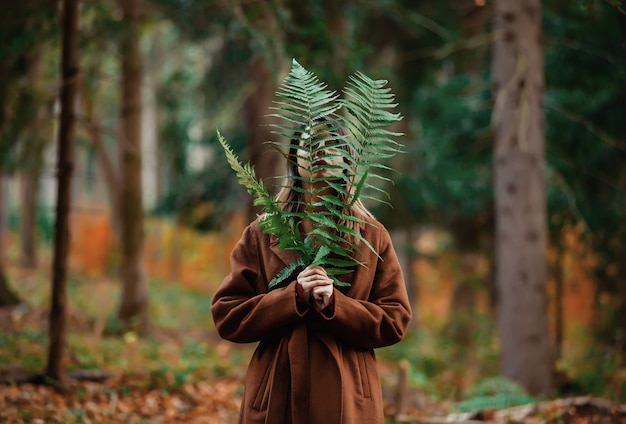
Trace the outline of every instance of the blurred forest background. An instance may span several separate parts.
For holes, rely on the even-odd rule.
[[[251,346],[237,346],[218,340],[209,313],[211,295],[229,270],[228,255],[248,222],[258,213],[226,162],[215,135],[217,127],[244,160],[250,160],[262,177],[284,173],[282,158],[263,143],[273,137],[267,125],[275,92],[294,58],[333,89],[340,91],[349,75],[357,71],[389,82],[403,117],[400,128],[405,153],[394,158],[390,204],[372,210],[392,233],[414,308],[413,328],[404,343],[378,351],[389,416],[397,419],[421,411],[479,410],[561,396],[589,395],[626,402],[626,138],[626,11],[620,0],[459,0],[454,2],[394,0],[214,0],[92,0],[80,2],[76,21],[74,67],[63,66],[63,1],[23,0],[5,7],[0,17],[0,319],[0,377],[13,383],[0,387],[0,418],[97,421],[132,416],[204,416],[208,422],[232,422]],[[60,366],[64,372],[106,371],[105,386],[85,386],[72,402],[51,396],[33,411],[16,381],[39,372],[55,377],[47,352],[55,305],[67,306]],[[57,176],[70,172],[68,273],[59,280],[55,233],[58,216]],[[59,163],[63,86],[73,89],[70,162]],[[522,244],[504,242],[504,234],[522,234]],[[529,47],[511,48],[527,31]],[[528,124],[528,135],[509,135]],[[523,225],[530,215],[533,232]],[[35,388],[29,396],[45,396]]]

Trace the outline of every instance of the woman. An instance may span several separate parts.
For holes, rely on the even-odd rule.
[[[322,266],[312,266],[300,271],[277,288],[268,291],[268,284],[278,272],[298,258],[294,252],[277,248],[278,241],[275,236],[264,233],[259,226],[260,217],[247,227],[231,255],[231,271],[215,294],[211,310],[220,337],[239,343],[259,342],[249,365],[239,423],[294,424],[356,424],[384,422],[382,395],[373,349],[397,343],[403,338],[411,317],[411,312],[400,267],[388,233],[358,200],[346,213],[361,219],[344,223],[357,229],[376,251],[363,247],[355,250],[366,265],[357,267],[350,273],[336,277],[350,286],[335,287]],[[330,121],[322,120],[318,125],[329,131],[315,136],[324,146],[310,157],[306,130],[293,138],[288,156],[289,181],[276,197],[284,209],[304,209],[316,203],[307,192],[321,196],[334,191],[327,184],[327,180],[341,180],[334,173],[345,172],[346,167],[340,165],[346,155],[336,154],[337,149],[348,149],[342,143],[332,146],[336,140],[346,136],[344,129],[333,130],[341,136],[333,139]],[[303,236],[312,230],[313,224],[305,219],[298,223]],[[307,190],[293,190],[294,185]]]

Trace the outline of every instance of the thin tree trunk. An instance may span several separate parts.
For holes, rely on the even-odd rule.
[[[85,124],[92,141],[98,163],[105,181],[109,195],[111,223],[116,239],[119,234],[120,200],[120,188],[118,172],[109,153],[107,151],[103,138],[103,127],[98,121],[94,115],[93,101],[89,99],[88,89],[83,81],[79,89],[79,93],[81,98],[86,120]]]
[[[21,215],[20,219],[21,259],[22,266],[32,269],[36,268],[37,264],[36,241],[36,225],[38,182],[40,172],[34,166],[24,169],[21,173]]]
[[[6,274],[5,263],[6,265],[6,249],[4,245],[7,225],[7,205],[5,188],[6,184],[5,179],[5,174],[0,171],[0,307],[16,305],[20,303],[19,297],[10,289]]]
[[[413,226],[407,226],[405,227],[399,227],[391,232],[391,236],[397,253],[398,259],[402,269],[408,296],[412,312],[412,317],[410,326],[414,329],[417,328],[419,322],[418,317],[418,287],[416,283],[416,278],[413,265],[415,260],[415,254],[413,244],[415,240],[415,230]]]
[[[139,0],[120,0],[120,5],[126,27],[121,46],[122,69],[121,94],[121,118],[122,134],[120,151],[122,180],[120,198],[120,211],[122,263],[121,267],[122,295],[118,316],[125,325],[141,333],[147,331],[148,321],[148,295],[143,254],[144,244],[144,216],[141,177],[142,168],[141,153],[141,140],[142,132],[141,123],[142,101],[142,61],[140,49]]]
[[[65,0],[63,4],[63,23],[61,72],[62,80],[60,97],[61,101],[61,112],[58,136],[58,182],[53,260],[52,290],[49,329],[49,342],[48,361],[45,373],[47,377],[56,381],[63,381],[63,360],[66,335],[67,299],[66,291],[67,275],[67,260],[70,242],[69,221],[74,133],[75,129],[75,114],[74,109],[79,73],[78,48],[78,6],[79,0]]]
[[[471,341],[471,336],[473,332],[472,321],[469,317],[476,308],[477,296],[477,287],[475,283],[477,275],[476,268],[477,254],[481,249],[481,236],[485,233],[486,229],[481,217],[459,217],[451,227],[458,250],[460,270],[452,298],[451,317],[452,333],[454,342],[459,346],[465,345]],[[461,0],[454,3],[453,9],[457,17],[460,34],[462,39],[470,39],[486,32],[486,23],[488,17],[486,8],[480,6],[473,0]],[[469,51],[462,50],[455,55],[455,66],[456,74],[468,76],[476,81],[480,81],[484,67],[488,64],[489,58],[482,50],[477,49]]]
[[[544,163],[545,159],[544,120],[542,99],[544,92],[544,76],[541,40],[541,5],[539,0],[496,0],[495,5],[495,28],[497,36],[494,47],[493,70],[495,103],[493,116],[495,136],[494,159],[496,227],[496,280],[499,291],[499,330],[501,346],[501,371],[503,375],[516,381],[533,394],[549,394],[553,388],[553,357],[550,344],[546,290],[547,270],[546,250],[547,240],[547,219]]]
[[[562,232],[559,232],[556,242],[556,262],[554,266],[554,271],[555,291],[554,296],[555,312],[555,360],[559,360],[562,356],[564,325],[564,312],[563,307],[564,285],[564,266],[563,259],[565,254],[562,239]]]
[[[29,126],[24,133],[26,155],[21,174],[21,229],[20,233],[21,239],[21,262],[24,267],[34,269],[37,265],[37,252],[36,248],[38,197],[41,171],[44,161],[43,157],[45,144],[48,140],[48,136],[42,128],[47,128],[44,124],[45,109],[48,102],[46,96],[40,87],[41,83],[42,53],[40,48],[34,48],[27,56],[26,60],[28,84],[26,98],[32,113]]]
[[[4,245],[6,233],[8,217],[8,204],[6,196],[6,184],[5,180],[6,174],[5,170],[8,164],[0,159],[0,306],[9,306],[18,304],[19,300],[15,294],[10,290],[6,275],[6,250]],[[4,63],[0,63],[0,105],[6,105],[8,83],[8,72]],[[4,107],[0,107],[0,142],[1,144],[5,131],[6,111]]]

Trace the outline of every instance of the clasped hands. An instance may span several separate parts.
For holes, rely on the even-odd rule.
[[[312,299],[315,307],[319,310],[326,308],[329,304],[331,296],[333,292],[333,280],[329,278],[324,268],[318,265],[314,266],[309,266],[297,275],[297,282],[302,288],[305,299]]]

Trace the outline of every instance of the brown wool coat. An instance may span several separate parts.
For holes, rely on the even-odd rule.
[[[211,309],[218,332],[223,338],[238,343],[259,342],[248,369],[239,423],[292,424],[360,424],[384,422],[381,388],[373,349],[393,344],[402,339],[412,316],[400,267],[388,233],[377,220],[362,230],[362,234],[379,253],[381,260],[364,245],[362,249],[368,267],[359,267],[353,273],[338,277],[352,286],[334,289],[334,308],[328,316],[312,307],[299,305],[296,300],[296,280],[268,292],[267,283],[289,263],[297,258],[294,253],[278,249],[276,237],[262,233],[257,220],[247,227],[231,255],[231,271],[215,294]]]

